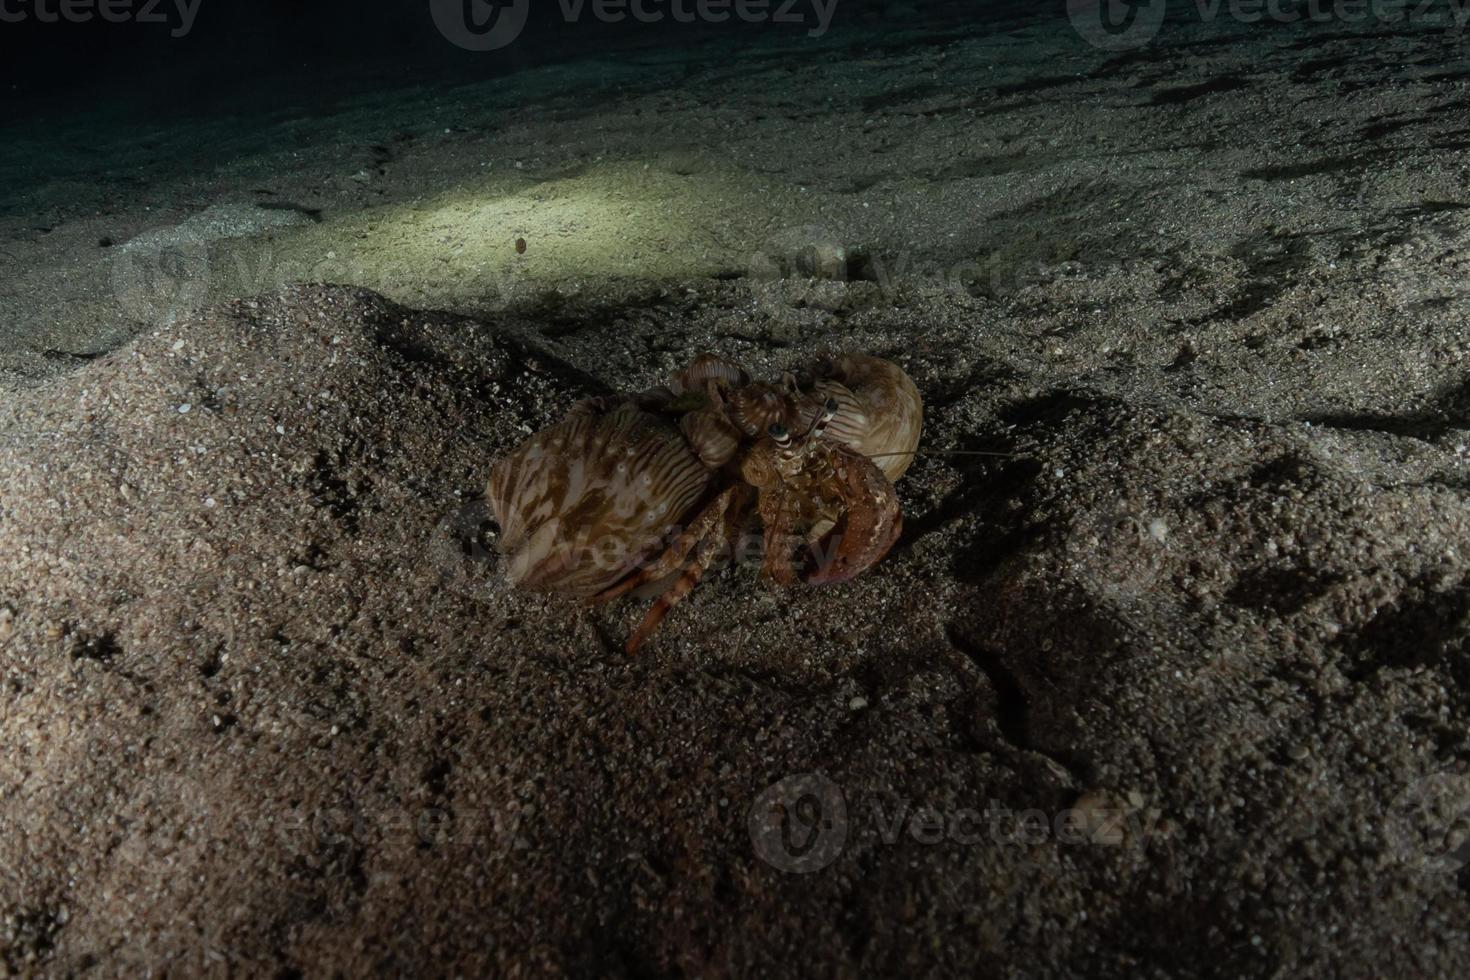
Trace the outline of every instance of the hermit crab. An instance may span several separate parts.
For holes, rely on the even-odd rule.
[[[912,380],[896,363],[859,353],[828,356],[773,383],[753,381],[746,369],[711,354],[702,354],[660,386],[634,394],[586,399],[576,404],[562,421],[539,432],[492,465],[487,497],[500,527],[498,543],[513,584],[527,589],[571,593],[599,604],[655,583],[663,591],[625,645],[632,654],[717,560],[734,556],[758,529],[763,577],[779,585],[838,583],[852,578],[882,559],[901,533],[902,517],[893,484],[910,464],[922,426],[922,399]]]

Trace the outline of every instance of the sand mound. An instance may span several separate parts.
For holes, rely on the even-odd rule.
[[[478,497],[491,459],[605,381],[587,375],[607,337],[557,324],[563,347],[518,321],[485,323],[401,309],[364,290],[295,288],[188,317],[0,406],[0,566],[2,963],[9,968],[280,972],[600,973],[936,969],[1124,975],[1136,964],[1193,970],[1204,946],[1228,972],[1456,973],[1470,967],[1465,879],[1445,830],[1470,807],[1464,718],[1470,609],[1466,462],[1451,430],[1432,440],[1137,406],[1095,391],[1044,390],[973,351],[934,348],[903,355],[931,406],[930,444],[1010,453],[921,459],[901,487],[910,521],[902,544],[876,572],[836,590],[770,592],[745,567],[723,571],[699,589],[636,661],[617,649],[640,604],[589,613],[571,600],[507,593],[487,546],[495,531]],[[812,334],[780,356],[788,361],[835,338]],[[848,344],[906,334],[871,323]]]

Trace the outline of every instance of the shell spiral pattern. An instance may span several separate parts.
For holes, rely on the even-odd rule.
[[[669,525],[677,523],[702,494],[711,474],[668,420],[625,402],[602,414],[589,404],[577,407],[560,423],[540,432],[492,467],[488,493],[489,503],[501,526],[499,548],[510,557],[509,574],[512,584],[531,589],[592,595],[616,581],[659,543]]]
[[[827,430],[831,437],[875,461],[890,481],[896,480],[908,469],[918,445],[922,424],[922,397],[907,373],[891,362],[866,355],[847,354],[822,360],[815,370],[817,379],[803,405],[803,420],[808,424],[819,414],[828,397],[837,400],[838,410]]]

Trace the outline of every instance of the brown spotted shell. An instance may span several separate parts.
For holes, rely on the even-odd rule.
[[[619,581],[645,556],[657,550],[670,527],[680,523],[705,490],[712,475],[686,441],[674,419],[645,410],[632,401],[623,401],[604,411],[594,402],[582,402],[561,422],[538,433],[491,468],[488,501],[500,525],[499,551],[508,556],[508,574],[512,584],[531,589],[592,595]]]

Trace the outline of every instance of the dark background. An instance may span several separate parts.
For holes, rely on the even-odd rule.
[[[598,22],[587,8],[578,22],[567,24],[557,0],[534,0],[529,26],[515,43],[492,53],[465,52],[444,38],[435,27],[427,0],[372,3],[359,0],[200,0],[190,32],[181,38],[170,33],[181,21],[175,0],[160,0],[154,12],[168,23],[106,22],[94,11],[91,22],[40,22],[35,15],[38,2],[55,12],[63,0],[4,0],[6,10],[29,15],[23,23],[0,22],[0,78],[10,116],[112,104],[153,115],[189,112],[266,97],[281,99],[344,95],[354,87],[483,77],[594,51],[615,52],[656,45],[688,44],[720,37],[755,37],[772,32],[804,33],[806,26],[740,23],[733,18],[725,25],[642,24],[628,18],[618,25]],[[1018,7],[1017,1],[955,0],[921,3],[887,0],[837,0],[834,28],[853,23],[913,23],[929,17],[983,16]],[[815,24],[810,0],[796,5]],[[135,13],[152,0],[129,0]]]

